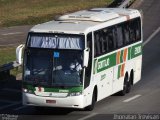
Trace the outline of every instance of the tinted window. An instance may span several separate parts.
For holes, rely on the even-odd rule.
[[[122,47],[124,43],[123,40],[124,40],[123,35],[122,28],[122,24],[120,25],[118,25],[116,31],[117,29],[117,40],[116,38],[117,42],[117,46],[118,48]]]
[[[123,25],[123,29],[124,41],[125,46],[126,45],[130,43],[130,38],[129,25],[128,23],[124,23]]]
[[[104,28],[94,32],[94,56],[96,57],[106,53],[109,52],[113,51],[113,50],[121,48],[127,45],[131,44],[140,40],[141,40],[141,25],[140,18],[135,18],[137,19],[130,20],[119,24]]]
[[[95,56],[97,56],[101,54],[101,48],[100,44],[101,46],[100,39],[100,32],[98,30],[96,33],[95,31],[95,36],[93,37],[95,37],[94,41],[95,47]]]
[[[109,28],[108,29],[108,35],[107,33],[108,39],[108,51],[111,51],[115,49],[116,45],[116,41],[114,40],[116,40],[116,36],[114,35],[116,35],[115,31],[115,27],[111,27]]]
[[[135,42],[141,40],[141,27],[140,18],[135,18],[137,19],[134,19],[128,22],[130,23],[128,23],[129,25],[130,39],[131,44],[133,42]]]
[[[107,54],[106,53],[115,49],[115,29],[112,27],[108,28],[106,28],[96,31],[94,35],[95,39],[94,42],[95,40],[94,44],[95,48],[94,52],[96,53],[93,55],[98,56],[103,54]]]
[[[141,39],[141,23],[140,18],[136,18],[138,19],[135,19],[135,27],[136,41],[142,40]]]
[[[89,55],[89,59],[88,66],[85,70],[85,75],[84,88],[88,87],[90,83],[91,76],[92,66],[92,33],[89,33],[87,36],[87,46],[90,50]]]

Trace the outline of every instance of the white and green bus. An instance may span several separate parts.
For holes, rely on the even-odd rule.
[[[94,107],[95,103],[115,93],[123,95],[130,92],[131,86],[138,82],[141,78],[142,56],[142,26],[141,15],[138,10],[131,9],[109,8],[95,8],[93,9],[80,11],[64,15],[60,17],[56,20],[34,26],[28,34],[27,40],[25,45],[23,61],[23,104],[27,105],[45,107],[51,107],[84,108],[91,111]]]

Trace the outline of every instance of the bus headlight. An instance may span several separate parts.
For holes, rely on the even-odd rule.
[[[82,94],[82,92],[71,92],[73,93],[68,93],[68,96],[78,96]]]
[[[23,92],[26,93],[28,93],[33,94],[32,90],[30,90],[23,88]]]
[[[29,92],[28,91],[28,90],[24,88],[21,90],[25,93]]]

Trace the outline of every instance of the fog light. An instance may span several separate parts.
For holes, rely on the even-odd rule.
[[[68,96],[78,96],[82,94],[82,92],[75,92],[71,93],[68,93]]]

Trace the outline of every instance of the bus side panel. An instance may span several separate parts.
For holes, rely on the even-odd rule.
[[[118,79],[118,66],[120,65],[116,65],[114,68],[114,73],[113,86],[112,94],[113,94],[123,89],[123,77],[119,77]]]
[[[92,100],[92,96],[94,88],[93,82],[91,79],[90,85],[86,88],[85,88],[83,92],[84,96],[84,107],[85,107],[91,104]]]
[[[134,79],[133,84],[137,83],[141,78],[141,74],[142,64],[142,55],[136,58],[135,59],[135,66]]]
[[[142,42],[138,42],[140,43],[136,44],[132,47],[131,54],[131,60],[134,61],[134,67],[135,65],[134,72],[134,77],[133,84],[137,83],[141,78],[141,74],[142,64]]]
[[[126,73],[128,73],[129,76],[132,69],[134,70],[135,69],[135,65],[133,60],[128,60],[128,55],[129,50],[128,48],[130,47],[126,47],[122,49],[117,51],[117,53],[120,52],[121,54],[120,56],[122,57],[117,57],[116,60],[117,58],[117,62],[119,58],[119,61],[121,61],[116,63],[118,64],[114,66],[114,72],[113,87],[113,92],[112,92],[113,94],[122,90],[123,88],[124,78]],[[126,49],[126,53],[124,52]],[[123,55],[126,54],[127,54],[127,55]]]
[[[113,67],[110,68],[105,70],[99,73],[96,73],[94,76],[94,78],[97,82],[98,92],[98,96],[97,101],[98,101],[106,97],[111,95],[112,93],[112,88],[113,74]]]

